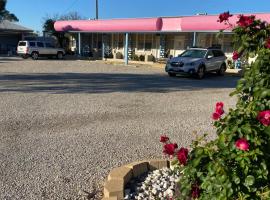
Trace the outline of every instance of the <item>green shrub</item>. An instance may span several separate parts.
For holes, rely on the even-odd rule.
[[[147,61],[154,62],[155,62],[155,58],[152,54],[147,56]]]
[[[140,55],[139,57],[139,61],[145,61],[145,55]]]
[[[215,120],[214,125],[217,129],[217,139],[206,143],[205,135],[193,142],[191,152],[188,154],[186,149],[182,148],[177,152],[177,145],[173,144],[163,136],[164,152],[175,157],[172,163],[176,170],[180,170],[183,173],[180,181],[180,194],[179,199],[220,200],[269,200],[270,196],[270,98],[270,25],[255,19],[255,16],[246,16],[240,15],[237,27],[233,29],[235,46],[234,59],[238,58],[245,53],[248,56],[252,57],[256,55],[257,59],[250,66],[246,66],[244,77],[240,79],[235,90],[231,95],[237,95],[238,99],[235,109],[230,109],[226,115],[223,110],[223,103],[217,103],[216,109],[211,117]],[[222,20],[225,15],[229,17],[229,12],[221,14],[220,21],[224,21],[230,26],[228,19]]]
[[[138,61],[139,61],[139,56],[134,53],[131,55],[131,60]]]
[[[123,54],[121,52],[117,52],[116,55],[116,59],[123,59]]]

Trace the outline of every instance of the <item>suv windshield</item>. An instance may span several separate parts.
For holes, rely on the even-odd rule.
[[[180,57],[184,57],[199,58],[203,58],[205,55],[207,51],[208,50],[201,50],[189,49],[191,50],[187,50],[180,55]]]

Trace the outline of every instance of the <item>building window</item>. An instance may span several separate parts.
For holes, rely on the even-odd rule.
[[[145,50],[148,51],[152,49],[152,41],[153,37],[152,36],[154,35],[150,34],[146,34],[145,37]]]
[[[114,34],[114,40],[113,45],[115,49],[122,49],[123,47],[124,34],[123,34],[118,33]]]
[[[122,49],[123,48],[124,34],[119,34],[118,47],[118,49]]]
[[[144,51],[144,45],[145,43],[144,38],[145,40],[145,35],[143,34],[138,34],[138,45],[137,49],[142,51],[143,49]]]

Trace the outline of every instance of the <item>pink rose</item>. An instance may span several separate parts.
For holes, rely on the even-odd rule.
[[[266,48],[270,49],[270,38],[268,39],[267,40],[265,46]]]
[[[219,15],[219,19],[218,22],[222,23],[224,21],[228,21],[228,18],[234,16],[230,14],[229,11],[227,12],[222,13]]]
[[[240,149],[241,150],[245,151],[249,150],[249,145],[248,141],[244,138],[240,138],[242,139],[238,139],[235,144],[236,148]]]
[[[238,16],[239,20],[237,22],[238,25],[242,27],[246,27],[251,25],[254,21],[255,20],[255,16],[254,15],[248,16],[240,15]]]
[[[177,157],[181,165],[186,165],[188,156],[188,149],[184,148],[180,148],[180,149],[177,154]]]
[[[170,144],[165,144],[163,148],[163,153],[171,156],[174,155],[175,151],[178,147],[178,146],[175,142],[174,144],[172,143],[168,143]]]
[[[257,117],[257,118],[260,122],[261,123],[265,126],[269,126],[270,124],[270,110],[267,110],[259,112],[258,116]]]
[[[236,59],[240,58],[240,54],[236,51],[234,51],[233,54],[232,59],[234,60],[238,60]]]
[[[169,141],[169,137],[168,137],[165,135],[161,135],[160,140],[160,142],[165,143],[168,141]]]
[[[195,199],[199,198],[200,194],[200,189],[198,184],[196,183],[192,185],[191,194],[192,198]]]
[[[219,113],[215,112],[212,114],[212,119],[214,120],[218,120],[222,117],[221,116]]]
[[[224,108],[223,110],[224,103],[222,102],[217,102],[216,104],[216,108],[214,113],[212,113],[212,119],[215,120],[219,120],[221,117],[223,113],[224,115]]]
[[[224,112],[223,106],[224,108],[224,103],[222,102],[217,102],[216,104],[216,108],[215,112],[221,115],[225,113]]]

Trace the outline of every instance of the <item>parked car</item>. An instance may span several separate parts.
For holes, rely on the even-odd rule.
[[[223,76],[227,68],[226,61],[226,57],[223,52],[219,49],[211,48],[190,48],[185,51],[177,57],[174,57],[168,60],[165,69],[169,76],[176,76],[176,74],[180,74],[184,73],[192,75],[196,75],[199,79],[203,78],[206,72],[214,71],[218,73],[217,74]]]
[[[39,56],[40,57],[52,57],[56,56],[59,59],[63,59],[63,57],[65,54],[65,53],[64,49],[54,47],[51,43],[40,41],[19,41],[17,48],[17,54],[21,56],[21,57],[25,59],[31,56],[33,58],[31,59],[37,60]]]

